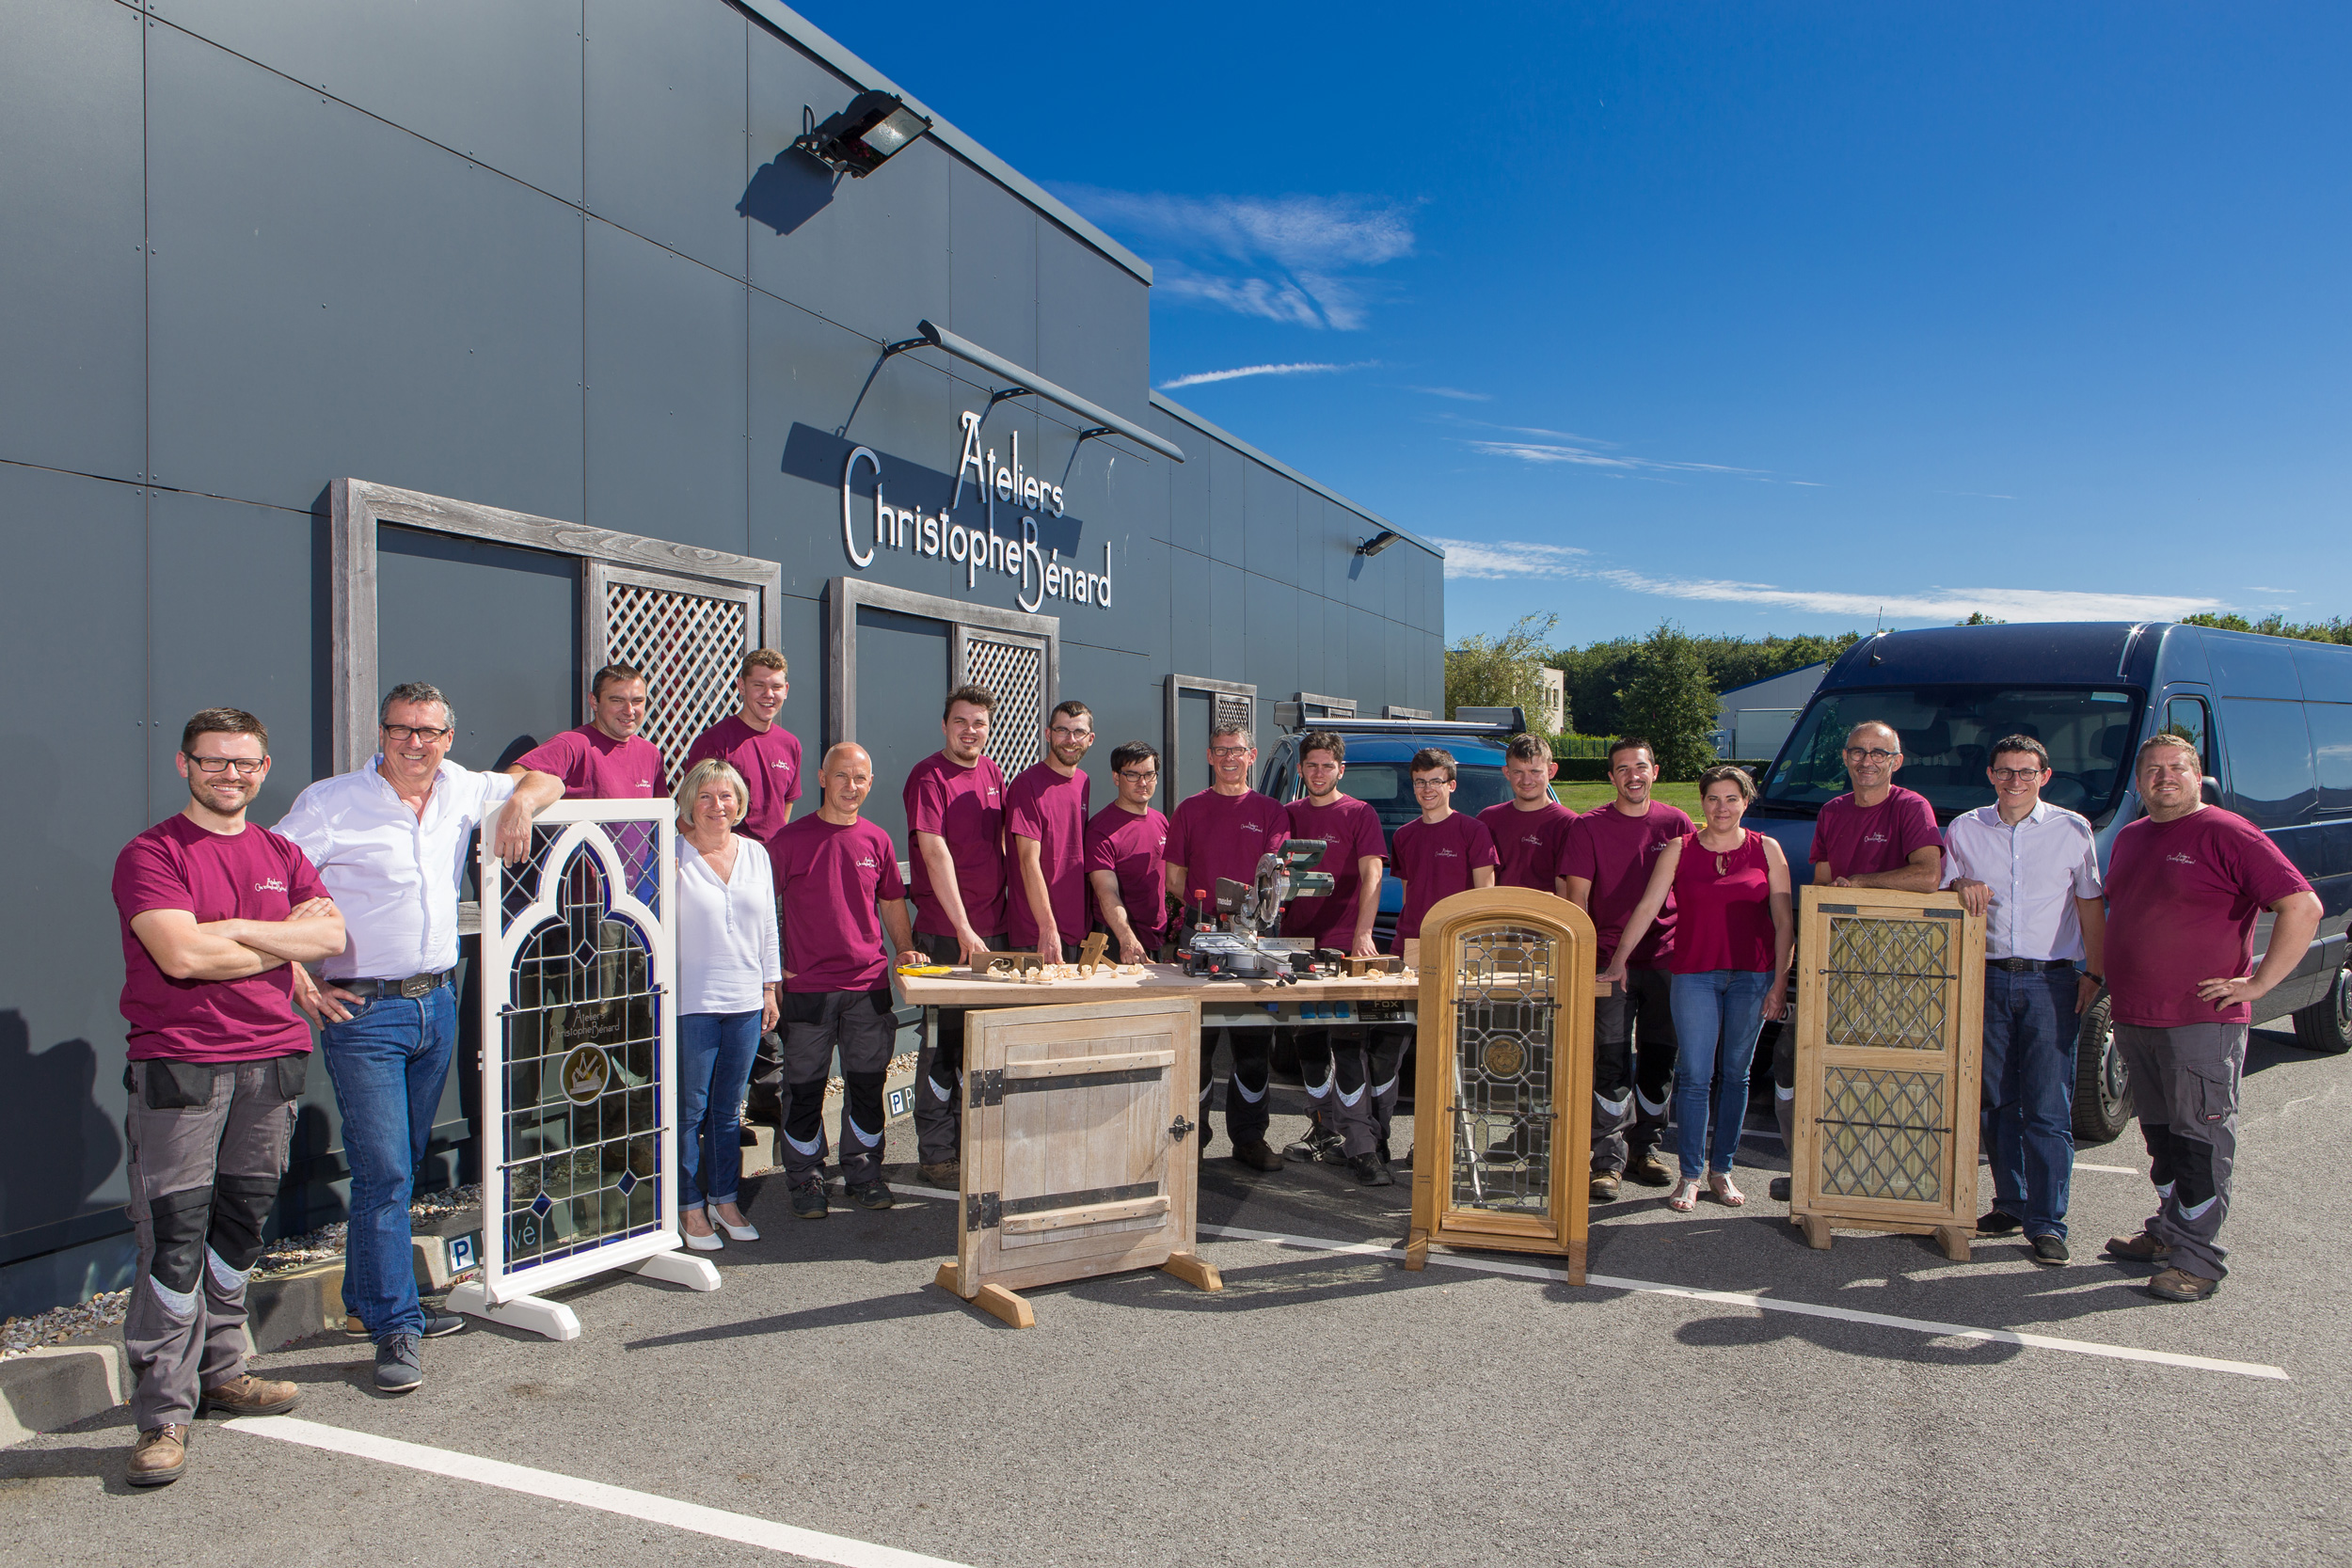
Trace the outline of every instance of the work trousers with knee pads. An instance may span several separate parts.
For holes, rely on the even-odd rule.
[[[1655,967],[1628,967],[1625,985],[1596,1000],[1592,1172],[1622,1174],[1629,1164],[1654,1149],[1662,1138],[1673,1096],[1677,1043],[1669,999],[1671,974]]]
[[[124,1348],[136,1386],[129,1402],[136,1430],[192,1422],[200,1391],[232,1381],[244,1371],[246,1278],[262,1249],[262,1233],[285,1170],[294,1116],[309,1058],[304,1054],[214,1065],[158,1060],[133,1062],[126,1070],[129,1201],[138,1250],[138,1272],[124,1324]]]
[[[892,991],[887,984],[872,991],[786,993],[782,1005],[785,1089],[782,1163],[790,1181],[821,1179],[827,1148],[822,1111],[829,1072],[837,1052],[845,1085],[839,1129],[839,1161],[844,1181],[857,1186],[881,1179],[884,1124],[883,1088],[898,1030]]]
[[[1231,1065],[1226,1092],[1226,1132],[1235,1149],[1253,1142],[1263,1142],[1270,1126],[1271,1110],[1268,1102],[1274,1030],[1269,1028],[1216,1029],[1213,1035],[1204,1031],[1200,1050],[1200,1138],[1203,1150],[1208,1143],[1209,1109],[1214,1084],[1214,1067],[1217,1045],[1222,1043],[1230,1053]]]
[[[2130,1098],[2151,1156],[2158,1207],[2144,1227],[2150,1236],[2172,1248],[2171,1263],[2191,1275],[2217,1280],[2226,1276],[2226,1251],[2217,1240],[2230,1205],[2236,1144],[2239,1090],[2249,1030],[2244,1023],[2196,1024],[2167,1028],[2118,1025],[2114,1039],[2127,1069]]]
[[[918,1159],[926,1164],[959,1160],[961,1115],[961,1089],[966,1009],[942,1007],[927,1011],[937,1019],[935,1030],[928,1022],[920,1027],[914,1118],[918,1143]],[[917,932],[914,939],[919,949],[935,964],[961,965],[961,948],[955,936]],[[1007,938],[1000,934],[984,938],[991,951],[1007,951]]]

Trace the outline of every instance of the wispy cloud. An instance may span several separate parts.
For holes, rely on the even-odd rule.
[[[2185,614],[2227,608],[2222,601],[2201,596],[2115,594],[2086,590],[1935,587],[1875,594],[1793,589],[1732,579],[1670,578],[1593,563],[1587,551],[1573,547],[1516,541],[1470,541],[1441,538],[1435,541],[1447,550],[1445,576],[1450,578],[1572,578],[1604,583],[1629,592],[1685,600],[1744,604],[1812,613],[1899,620],[1957,620],[1978,612],[2011,621],[2173,619]]]
[[[1556,441],[1471,439],[1465,444],[1482,454],[1511,458],[1536,464],[1572,465],[1629,472],[1692,472],[1763,478],[1769,471],[1708,463],[1647,459],[1596,449],[1603,444],[1586,441],[1576,446]]]
[[[1481,403],[1492,401],[1492,394],[1445,387],[1405,386],[1402,389],[1452,400]]]
[[[1412,206],[1352,197],[1295,196],[1277,198],[1186,197],[1064,184],[1055,191],[1094,220],[1134,241],[1155,262],[1156,289],[1164,295],[1309,328],[1359,329],[1380,287],[1360,273],[1413,253]]]
[[[1184,375],[1160,385],[1159,389],[1164,391],[1255,376],[1344,372],[1370,367],[1373,360],[1347,364],[1319,362],[1276,363],[1260,364]]]

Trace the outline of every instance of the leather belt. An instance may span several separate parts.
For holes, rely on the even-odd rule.
[[[2018,958],[2001,958],[1985,959],[1988,968],[1999,969],[2012,973],[2028,973],[2077,969],[2076,961],[2070,959],[2036,959]]]
[[[326,982],[370,999],[393,996],[408,999],[421,998],[441,986],[453,982],[454,968],[441,972],[423,974],[394,979],[360,978]]]

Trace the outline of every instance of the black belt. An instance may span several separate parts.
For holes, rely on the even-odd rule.
[[[421,998],[441,986],[452,982],[455,972],[453,968],[442,972],[422,974],[396,979],[360,978],[342,980],[327,980],[327,984],[348,990],[370,1000],[392,995],[409,999]]]
[[[2076,959],[2036,959],[2017,958],[1986,958],[1987,967],[2015,973],[2029,973],[2077,969]]]

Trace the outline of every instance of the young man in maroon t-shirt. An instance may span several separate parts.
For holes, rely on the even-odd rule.
[[[1664,965],[1673,949],[1675,909],[1672,894],[1629,958],[1625,984],[1596,999],[1592,1198],[1613,1200],[1627,1173],[1643,1185],[1670,1186],[1677,1169],[1656,1152],[1667,1126],[1677,1047],[1669,1001],[1670,978]],[[1657,775],[1652,745],[1641,736],[1626,736],[1613,742],[1607,760],[1614,799],[1579,816],[1565,841],[1559,868],[1565,896],[1592,916],[1600,970],[1611,967],[1625,923],[1641,902],[1661,849],[1694,830],[1688,814],[1651,798]]]
[[[1120,964],[1143,963],[1156,958],[1165,939],[1168,922],[1166,896],[1166,848],[1169,829],[1168,818],[1150,804],[1159,778],[1157,749],[1139,741],[1121,744],[1110,754],[1116,799],[1090,817],[1086,828],[1086,868],[1099,917],[1096,925],[1114,940]]]
[[[1416,952],[1422,920],[1429,910],[1445,897],[1469,889],[1493,887],[1500,857],[1490,832],[1478,818],[1454,811],[1450,803],[1457,784],[1456,761],[1450,752],[1424,747],[1408,763],[1412,789],[1422,816],[1397,829],[1392,843],[1392,867],[1404,885],[1404,896],[1392,951],[1400,955]],[[1374,1111],[1380,1147],[1385,1150],[1398,1088],[1392,1078],[1384,1093],[1375,1090]],[[1410,1034],[1407,1030],[1375,1030],[1375,1050]],[[1393,1047],[1401,1062],[1402,1043]]]
[[[2203,765],[2197,742],[2169,732],[2145,741],[2137,756],[2136,785],[2146,815],[2117,833],[2105,885],[2110,907],[2104,958],[2116,1041],[2127,1068],[2132,1102],[2150,1153],[2159,1206],[2139,1233],[2108,1242],[2107,1256],[2164,1267],[2148,1287],[2158,1299],[2189,1303],[2210,1298],[2227,1271],[2217,1234],[2230,1208],[2236,1147],[2238,1099],[2253,1002],[2288,978],[2304,959],[2324,911],[2307,879],[2270,839],[2245,818],[2201,801]],[[2252,963],[2252,929],[2265,908],[2275,919],[2259,970]]]
[[[784,966],[784,1163],[795,1217],[818,1220],[828,1212],[823,1167],[826,1146],[821,1112],[829,1069],[837,1050],[845,1084],[839,1132],[841,1171],[850,1199],[869,1210],[889,1209],[894,1200],[882,1177],[883,1089],[897,1028],[889,955],[881,942],[885,930],[898,952],[914,946],[895,848],[887,832],[859,816],[873,781],[870,755],[852,742],[832,746],[819,765],[819,811],[781,830],[771,847],[782,894]]]
[[[913,767],[901,791],[910,845],[915,945],[935,963],[966,967],[978,956],[1006,946],[1004,806],[1008,787],[995,762],[985,754],[997,698],[980,686],[966,685],[948,693],[941,723],[943,747]],[[914,1112],[920,1177],[934,1187],[957,1187],[960,1181],[961,1085],[965,1008],[938,1008],[936,1034],[927,1023],[920,1036]]]
[[[1009,939],[1013,949],[1032,948],[1048,964],[1074,961],[1089,927],[1085,832],[1090,806],[1090,781],[1078,765],[1093,741],[1091,716],[1085,704],[1073,700],[1059,703],[1049,717],[1045,757],[1014,779],[1008,793],[1006,812]]]
[[[1492,835],[1500,857],[1495,884],[1561,895],[1559,863],[1574,815],[1552,796],[1551,782],[1559,768],[1544,737],[1531,734],[1515,736],[1506,748],[1503,774],[1513,797],[1477,814]]]
[[[504,771],[519,780],[531,771],[546,772],[563,781],[566,798],[604,800],[653,799],[665,793],[663,760],[658,748],[640,733],[648,712],[647,685],[643,672],[628,664],[611,664],[598,671],[592,685],[592,721],[553,736],[521,756]]]
[[[1333,875],[1334,888],[1330,895],[1296,899],[1285,911],[1280,933],[1355,956],[1373,957],[1377,951],[1374,931],[1385,862],[1385,837],[1376,811],[1369,803],[1343,793],[1345,738],[1332,731],[1312,731],[1300,738],[1298,770],[1305,793],[1286,805],[1291,839],[1322,840],[1327,847],[1318,868]],[[1394,1181],[1379,1153],[1379,1134],[1365,1088],[1395,1080],[1406,1033],[1393,1030],[1375,1038],[1359,1024],[1343,1028],[1301,1028],[1295,1038],[1313,1123],[1307,1137],[1284,1151],[1286,1158],[1348,1164],[1364,1185],[1390,1185]]]
[[[1289,836],[1287,816],[1280,805],[1248,786],[1257,753],[1248,725],[1227,721],[1214,725],[1208,746],[1211,786],[1183,801],[1173,814],[1166,855],[1168,890],[1182,902],[1184,920],[1213,924],[1216,881],[1222,878],[1251,885],[1262,855],[1279,847]],[[1201,1102],[1199,1152],[1204,1156],[1209,1135],[1208,1108],[1216,1046],[1223,1043],[1231,1054],[1225,1122],[1235,1161],[1257,1170],[1279,1169],[1284,1161],[1264,1139],[1272,1119],[1265,1101],[1270,1082],[1272,1029],[1219,1029],[1215,1039],[1203,1037],[1200,1050]]]
[[[299,1402],[295,1384],[258,1380],[245,1371],[246,1282],[278,1189],[311,1045],[310,1030],[292,1006],[293,967],[343,951],[344,924],[308,858],[289,840],[246,821],[246,809],[269,773],[266,729],[248,712],[214,707],[189,719],[175,761],[190,796],[181,812],[135,836],[118,856],[113,880],[126,973],[120,1008],[128,1025],[128,1203],[138,1248],[137,1273],[124,1325],[124,1348],[135,1384],[129,1404],[137,1435],[124,1477],[132,1486],[166,1485],[183,1473],[187,1428],[203,1408],[247,1416],[279,1415]]]

